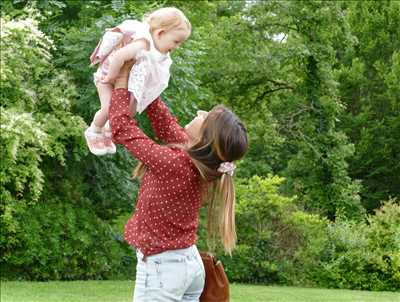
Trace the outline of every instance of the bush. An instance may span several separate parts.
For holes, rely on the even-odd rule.
[[[232,257],[227,256],[221,257],[230,280],[237,282],[266,283],[278,283],[305,286],[316,286],[368,290],[400,290],[400,205],[393,200],[388,201],[373,215],[367,216],[365,220],[352,221],[339,217],[334,223],[315,214],[306,213],[297,207],[296,199],[283,196],[277,190],[285,179],[271,175],[265,178],[255,176],[247,180],[240,180],[237,185],[237,223],[238,245]]]
[[[293,268],[298,253],[312,242],[319,242],[323,237],[326,221],[318,216],[303,212],[298,209],[295,202],[295,198],[291,198],[281,195],[278,190],[285,178],[270,175],[264,178],[255,176],[247,180],[240,180],[237,185],[237,224],[238,246],[231,257],[222,257],[228,275],[231,281],[261,283],[295,283],[297,276],[303,272],[303,265],[298,261],[299,270]],[[309,256],[309,262],[313,262],[313,258]]]
[[[109,278],[119,273],[125,255],[129,253],[117,240],[107,221],[128,207],[126,193],[120,188],[116,189],[115,183],[135,188],[125,175],[121,175],[113,163],[98,160],[97,165],[104,163],[102,167],[108,177],[100,185],[95,182],[96,177],[90,168],[91,161],[85,157],[88,153],[82,134],[86,125],[82,118],[73,113],[72,106],[77,96],[75,85],[64,70],[54,68],[52,52],[55,48],[52,41],[38,29],[38,24],[35,17],[11,21],[6,15],[1,21],[1,77],[2,81],[1,100],[1,128],[0,137],[1,147],[0,185],[0,224],[1,230],[0,243],[2,278],[31,280]],[[102,184],[112,192],[118,194],[95,197],[91,193],[91,189],[101,196]],[[94,184],[86,182],[85,176],[89,178]]]
[[[119,266],[123,255],[120,247],[108,225],[99,219],[86,207],[74,206],[70,203],[55,198],[51,201],[43,201],[28,207],[13,218],[18,222],[14,239],[18,241],[18,246],[2,255],[4,260],[2,276],[8,279],[49,280],[101,279],[110,277]]]
[[[313,268],[313,278],[318,286],[370,290],[400,290],[400,206],[393,200],[389,200],[373,215],[369,215],[365,221],[361,222],[352,222],[339,219],[334,223],[330,223],[328,227],[328,240],[320,259],[321,266],[317,269]]]

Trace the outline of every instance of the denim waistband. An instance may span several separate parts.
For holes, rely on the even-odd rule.
[[[142,252],[138,249],[136,251],[137,256],[138,260],[141,260],[145,262],[149,260],[154,260],[160,263],[165,262],[178,262],[183,261],[186,259],[193,259],[197,258],[199,254],[196,245],[192,245],[192,246],[183,249],[169,250],[162,252],[161,253],[148,256],[144,256]]]

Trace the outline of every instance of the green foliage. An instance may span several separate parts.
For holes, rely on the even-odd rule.
[[[350,177],[362,180],[363,188],[361,192],[363,205],[371,212],[380,205],[380,201],[385,200],[392,196],[400,196],[400,165],[396,154],[400,153],[400,79],[399,56],[400,43],[398,38],[400,34],[400,1],[374,1],[372,2],[349,2],[346,9],[347,19],[357,42],[354,46],[343,53],[336,74],[340,87],[340,98],[347,107],[346,112],[341,118],[341,127],[351,139],[355,145],[355,154],[350,159]]]
[[[286,197],[280,194],[278,189],[285,179],[271,175],[266,178],[255,176],[247,180],[241,180],[237,186],[237,220],[238,246],[231,257],[221,257],[230,280],[238,282],[276,283],[357,289],[389,291],[399,290],[400,256],[400,207],[395,200],[389,201],[373,215],[368,216],[365,221],[350,221],[342,217],[332,223],[318,215],[306,213],[296,206],[295,198]]]
[[[335,223],[331,222],[327,229],[327,237],[322,251],[320,245],[310,244],[307,249],[311,251],[317,247],[322,256],[313,258],[319,260],[318,265],[308,265],[306,262],[307,274],[318,286],[330,287],[387,291],[399,290],[400,264],[400,237],[400,207],[394,199],[386,203],[373,215],[369,216],[367,221],[355,222],[339,219]]]
[[[19,246],[5,252],[2,257],[6,264],[2,265],[3,272],[2,276],[13,279],[48,280],[100,279],[109,277],[121,264],[122,250],[110,231],[109,226],[98,218],[86,207],[76,207],[67,200],[60,200],[54,198],[50,200],[42,200],[35,205],[27,206],[25,210],[18,213],[14,218],[18,223],[14,239],[19,241]]]
[[[33,10],[31,18],[11,20],[5,18],[1,20],[1,75],[2,81],[1,104],[1,166],[0,170],[1,192],[1,263],[5,268],[5,278],[26,278],[40,280],[90,278],[108,277],[118,269],[122,250],[118,243],[110,236],[106,221],[101,221],[99,217],[109,217],[128,207],[120,204],[128,198],[120,188],[115,188],[115,178],[122,184],[121,173],[110,178],[113,182],[104,187],[112,187],[118,194],[102,196],[108,199],[104,206],[108,210],[103,212],[100,204],[94,211],[90,200],[84,197],[89,188],[82,185],[85,167],[82,162],[87,153],[82,134],[86,125],[83,120],[72,112],[72,104],[77,95],[76,88],[64,70],[54,68],[52,52],[55,48],[53,42],[40,31]],[[110,175],[119,170],[111,165],[105,167]],[[133,187],[130,181],[126,181],[129,187]],[[118,199],[121,194],[124,198]]]
[[[1,131],[0,135],[2,164],[0,169],[1,193],[1,215],[2,235],[1,240],[2,252],[7,253],[20,243],[16,236],[20,221],[15,218],[24,213],[27,206],[38,202],[42,194],[45,183],[45,176],[46,172],[41,165],[43,159],[47,157],[61,165],[65,165],[67,149],[66,144],[72,144],[71,152],[80,153],[82,148],[81,130],[83,123],[82,119],[70,113],[70,102],[76,92],[63,71],[55,72],[52,64],[50,51],[53,46],[51,41],[43,33],[38,30],[36,21],[31,18],[23,20],[11,20],[1,18],[1,25],[1,75],[2,81],[1,104]],[[40,81],[43,85],[37,85]]]
[[[297,194],[299,203],[309,210],[321,213],[333,219],[338,210],[350,217],[361,217],[363,212],[359,198],[360,183],[349,177],[347,160],[354,154],[354,147],[343,132],[336,129],[336,124],[345,108],[338,99],[337,83],[333,76],[333,68],[337,62],[334,48],[337,44],[348,47],[354,42],[339,4],[335,2],[299,1],[256,1],[240,8],[239,4],[230,2],[218,4],[217,10],[221,15],[214,24],[207,25],[207,34],[202,37],[206,42],[206,55],[201,58],[204,63],[198,66],[202,81],[213,93],[213,101],[228,104],[248,125],[252,145],[240,172],[240,177],[249,177],[255,174],[264,175],[268,173],[283,174],[287,178],[286,191],[290,194]]]
[[[78,152],[82,146],[81,132],[83,122],[81,118],[72,114],[70,110],[71,99],[75,97],[75,90],[69,79],[63,71],[56,72],[51,62],[51,54],[52,42],[41,32],[37,29],[37,25],[33,19],[14,21],[2,19],[1,70],[2,85],[1,104],[3,110],[2,119],[2,144],[6,146],[4,160],[12,160],[14,164],[19,164],[19,159],[31,158],[31,163],[37,166],[43,155],[54,157],[61,163],[65,163],[66,142],[70,141],[74,152]],[[2,168],[15,170],[14,173],[23,168],[15,169],[6,163]],[[40,192],[33,193],[38,197]],[[22,193],[21,187],[17,193]],[[32,165],[22,164],[28,167]]]
[[[290,13],[287,17],[291,26],[288,32],[289,36],[287,43],[295,49],[294,65],[299,75],[299,81],[293,95],[299,100],[296,104],[297,108],[295,113],[302,112],[297,121],[286,127],[285,131],[291,139],[295,152],[288,161],[288,165],[283,174],[288,177],[288,189],[297,195],[307,209],[317,210],[332,219],[339,210],[349,217],[360,217],[363,212],[358,195],[359,185],[348,176],[346,159],[352,155],[353,149],[346,136],[336,129],[335,124],[343,109],[342,105],[337,99],[337,84],[334,80],[332,68],[335,63],[333,45],[339,35],[346,39],[348,35],[345,28],[342,24],[346,22],[336,2],[304,2],[298,3],[290,2],[287,6],[283,6],[281,10],[283,15]]]
[[[400,4],[396,1],[186,1],[178,0],[144,1],[54,0],[40,1],[12,0],[1,2],[1,110],[0,225],[1,265],[5,268],[6,278],[48,279],[132,278],[135,257],[126,243],[122,243],[123,225],[130,216],[139,185],[129,177],[136,160],[120,147],[116,156],[99,158],[89,154],[81,134],[99,106],[88,58],[105,28],[114,26],[126,18],[141,19],[144,13],[163,6],[176,6],[185,12],[194,27],[191,37],[172,57],[174,61],[170,85],[163,97],[182,124],[189,122],[198,108],[208,110],[218,103],[226,104],[245,121],[250,136],[250,150],[238,168],[237,203],[238,248],[232,258],[222,258],[231,281],[278,283],[381,290],[397,290],[399,282],[399,216],[398,199],[394,199],[374,214],[382,200],[399,196],[400,72]],[[201,212],[200,247],[205,248],[205,213]],[[151,135],[149,124],[139,115],[141,126]],[[371,214],[366,221],[362,204]]]
[[[126,18],[138,18],[148,5],[144,2],[135,6],[135,9],[129,12],[125,9],[129,3],[125,3],[120,7],[117,0],[111,3],[99,1],[90,1],[84,2],[66,1],[67,11],[63,11],[61,15],[55,16],[53,21],[47,20],[41,23],[58,42],[58,51],[54,53],[54,60],[57,67],[67,69],[77,88],[77,95],[72,105],[73,112],[83,117],[87,124],[91,122],[94,113],[99,107],[99,102],[92,75],[96,68],[89,66],[89,57],[105,29],[114,26]],[[100,158],[90,155],[81,161],[72,163],[74,169],[81,171],[79,178],[85,185],[81,193],[85,196],[89,196],[93,203],[92,208],[100,218],[111,220],[124,211],[131,211],[133,201],[137,192],[137,184],[131,182],[130,177],[135,162],[128,152],[124,152],[121,148],[116,156]],[[52,22],[55,22],[55,27]]]
[[[316,215],[308,214],[298,209],[295,203],[295,198],[286,197],[280,194],[278,190],[284,179],[280,177],[271,175],[265,178],[254,176],[247,180],[242,180],[237,186],[237,220],[238,246],[232,257],[224,257],[223,262],[228,275],[231,281],[266,283],[294,283],[296,278],[302,278],[303,284],[308,280],[303,277],[304,260],[309,260],[310,264],[314,258],[309,255],[301,257],[302,259],[297,262],[294,260],[302,249],[306,249],[310,242],[314,243],[322,240],[326,221]],[[299,270],[295,273],[294,265]]]

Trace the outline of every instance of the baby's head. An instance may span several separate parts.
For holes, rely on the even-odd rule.
[[[150,31],[156,48],[162,53],[167,53],[173,51],[180,46],[183,42],[187,40],[191,33],[191,25],[189,21],[183,13],[183,12],[176,8],[172,7],[165,7],[157,10],[144,17],[144,21],[148,23],[150,27]]]

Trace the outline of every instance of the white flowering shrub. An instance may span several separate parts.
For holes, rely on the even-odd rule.
[[[51,158],[61,164],[65,164],[67,153],[81,154],[84,152],[82,134],[85,124],[81,118],[71,113],[71,102],[76,96],[75,88],[71,81],[63,71],[56,70],[52,62],[52,52],[56,50],[51,40],[41,32],[35,19],[13,20],[1,18],[1,44],[0,55],[1,97],[0,101],[1,111],[1,129],[0,133],[1,153],[0,179],[1,189],[0,196],[1,200],[0,209],[2,235],[0,239],[3,259],[12,254],[12,249],[19,245],[18,237],[19,223],[15,216],[23,214],[26,209],[39,201],[45,185],[45,175],[42,165],[44,159]]]

